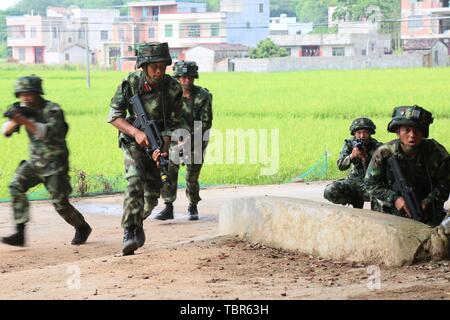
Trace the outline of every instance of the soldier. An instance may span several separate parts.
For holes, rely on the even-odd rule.
[[[183,90],[183,94],[181,116],[181,128],[186,130],[192,135],[187,140],[182,142],[191,146],[191,153],[189,158],[182,154],[189,161],[186,164],[186,195],[190,203],[188,209],[189,220],[198,220],[198,213],[197,204],[201,199],[199,195],[199,183],[198,181],[203,163],[203,158],[207,145],[207,141],[203,141],[201,148],[196,148],[194,141],[194,123],[198,121],[201,125],[201,132],[196,132],[202,137],[205,132],[211,128],[212,124],[212,96],[207,89],[194,85],[195,79],[198,79],[198,67],[195,62],[187,61],[179,61],[174,66],[174,75],[182,85]],[[176,199],[179,164],[171,161],[169,167],[169,178],[172,183],[164,185],[161,191],[161,195],[166,205],[165,209],[160,212],[155,218],[161,220],[173,219],[173,203]],[[200,156],[194,153],[196,153],[201,152]]]
[[[131,255],[139,247],[143,246],[145,239],[145,235],[143,227],[143,220],[149,216],[152,210],[157,204],[160,193],[161,181],[159,166],[159,159],[160,155],[167,156],[172,131],[180,126],[180,114],[182,91],[180,84],[173,78],[165,74],[167,66],[171,65],[172,61],[167,43],[145,43],[138,46],[136,52],[137,58],[136,69],[141,68],[141,70],[130,73],[119,86],[111,102],[108,121],[115,127],[119,129],[119,143],[125,157],[125,176],[127,183],[124,201],[124,210],[121,224],[124,229],[123,250],[123,255]],[[139,96],[146,111],[148,118],[155,121],[164,141],[163,150],[155,150],[151,160],[146,154],[143,147],[149,147],[149,141],[144,132],[132,126],[135,117],[130,100],[135,95]]]
[[[22,160],[9,186],[12,201],[13,213],[17,229],[16,233],[2,239],[3,243],[15,246],[25,246],[25,226],[29,219],[29,203],[25,192],[42,182],[49,193],[53,206],[62,218],[71,225],[75,227],[76,233],[71,243],[76,246],[86,242],[92,230],[80,212],[70,204],[68,198],[72,190],[68,173],[69,167],[68,158],[69,154],[66,143],[66,135],[69,127],[65,121],[63,111],[58,104],[43,99],[42,79],[33,75],[19,78],[15,86],[15,96],[21,101],[16,103],[4,114],[11,119],[5,123],[2,129],[3,134],[7,137],[20,130],[21,125],[25,127],[30,141],[30,160]]]
[[[445,217],[444,204],[449,197],[450,181],[450,159],[446,148],[433,139],[427,139],[429,135],[429,126],[433,121],[432,113],[418,106],[414,105],[394,108],[392,119],[388,125],[388,131],[397,134],[397,139],[385,144],[377,150],[373,156],[366,173],[365,181],[368,191],[375,201],[375,210],[401,216],[412,217],[411,212],[400,193],[394,186],[395,180],[388,159],[396,158],[405,179],[413,191],[423,211],[422,222],[432,226],[438,225]]]
[[[345,139],[344,144],[338,158],[337,163],[339,170],[343,171],[351,168],[347,178],[336,181],[326,186],[324,193],[324,197],[331,202],[344,205],[350,204],[355,208],[363,208],[365,200],[369,202],[370,198],[365,189],[364,182],[364,178],[367,167],[375,150],[383,144],[371,137],[375,132],[376,127],[370,118],[355,118],[350,127],[350,132],[353,137],[349,139]]]

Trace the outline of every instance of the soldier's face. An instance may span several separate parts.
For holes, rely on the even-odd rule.
[[[362,130],[357,130],[355,133],[355,138],[360,139],[366,141],[371,137],[369,130],[365,129],[360,129]]]
[[[420,129],[415,127],[405,126],[401,126],[397,132],[400,141],[404,146],[412,148],[417,146],[422,142],[423,138],[423,131]]]
[[[155,83],[159,83],[163,78],[165,74],[166,70],[166,63],[162,62],[157,62],[159,63],[151,63],[146,66],[146,72],[149,81]]]
[[[183,88],[186,89],[191,89],[194,83],[195,79],[194,77],[188,76],[183,76],[179,78],[179,81]]]
[[[22,104],[28,107],[32,107],[37,105],[39,96],[37,93],[33,92],[23,92],[25,93],[20,93],[19,92],[18,97],[21,103]]]

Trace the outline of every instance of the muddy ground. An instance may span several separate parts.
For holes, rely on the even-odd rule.
[[[27,247],[17,248],[0,245],[0,299],[247,299],[450,299],[450,272],[449,261],[424,263],[408,267],[396,268],[330,261],[311,256],[268,248],[260,244],[244,242],[235,237],[217,237],[218,214],[223,204],[228,198],[255,195],[275,195],[295,197],[321,201],[324,183],[301,184],[249,187],[244,186],[211,188],[200,192],[203,199],[199,206],[201,220],[194,222],[188,221],[186,216],[187,202],[182,189],[175,205],[176,216],[174,220],[162,222],[150,218],[144,223],[148,241],[134,256],[120,257],[122,233],[120,222],[122,195],[77,199],[72,202],[83,212],[94,230],[87,244],[82,246],[72,246],[73,229],[60,218],[48,202],[32,202],[32,220],[27,227]],[[13,228],[9,204],[0,204],[0,237],[9,234]],[[155,211],[162,209],[162,204]]]

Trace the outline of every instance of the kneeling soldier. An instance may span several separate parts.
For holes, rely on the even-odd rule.
[[[357,118],[352,123],[350,127],[350,132],[353,137],[345,140],[337,162],[338,169],[342,171],[351,168],[347,177],[327,185],[324,191],[324,197],[331,202],[343,205],[351,204],[355,208],[363,208],[364,202],[371,200],[364,185],[364,178],[367,167],[375,150],[382,144],[370,136],[375,134],[376,125],[368,118]]]
[[[388,131],[396,133],[398,138],[380,147],[373,156],[366,173],[365,182],[369,192],[373,198],[376,206],[375,210],[392,214],[414,218],[431,226],[437,226],[445,217],[444,204],[448,199],[450,190],[450,158],[446,148],[433,139],[427,139],[429,135],[429,126],[433,121],[432,114],[423,108],[416,106],[402,106],[394,109],[391,121],[388,126]]]

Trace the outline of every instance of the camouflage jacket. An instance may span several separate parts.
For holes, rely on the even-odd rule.
[[[181,128],[188,130],[192,135],[194,132],[194,122],[199,120],[202,124],[202,134],[206,131],[211,128],[212,124],[213,117],[212,110],[212,96],[207,89],[202,88],[198,86],[194,86],[191,93],[190,98],[182,97],[181,122]]]
[[[394,202],[401,195],[392,189],[394,178],[388,164],[387,159],[393,156],[397,157],[404,176],[408,183],[413,189],[419,201],[428,207],[433,201],[436,208],[442,209],[449,196],[450,188],[450,158],[448,153],[444,146],[432,139],[424,139],[420,145],[418,150],[418,154],[413,158],[409,158],[405,156],[400,147],[400,141],[396,139],[384,145],[377,150],[373,156],[366,173],[365,182],[367,188],[370,195],[383,203],[383,206],[395,208]]]
[[[181,85],[172,77],[165,75],[161,83],[158,88],[151,88],[146,82],[145,72],[141,71],[137,71],[129,74],[127,78],[123,80],[117,89],[110,103],[110,110],[107,122],[111,122],[117,118],[126,118],[131,124],[134,119],[134,114],[130,100],[134,94],[139,94],[145,109],[148,117],[156,122],[158,128],[163,136],[170,136],[172,131],[180,127],[180,117],[182,90]]]
[[[354,137],[349,139],[345,139],[344,143],[338,158],[337,163],[339,170],[343,171],[351,168],[347,178],[363,183],[366,169],[370,161],[372,156],[376,149],[383,144],[371,137],[371,143],[367,152],[368,156],[367,163],[363,163],[363,161],[359,158],[355,158],[350,161],[350,156],[352,152],[353,148],[353,142],[355,139]]]
[[[49,176],[68,169],[68,149],[66,143],[66,135],[68,131],[68,126],[65,120],[63,111],[58,104],[46,100],[42,100],[41,107],[36,109],[34,115],[27,117],[44,128],[45,135],[39,138],[32,134],[27,130],[30,142],[29,147],[30,161],[35,168],[37,173],[42,176]],[[17,101],[15,105],[20,104]]]

